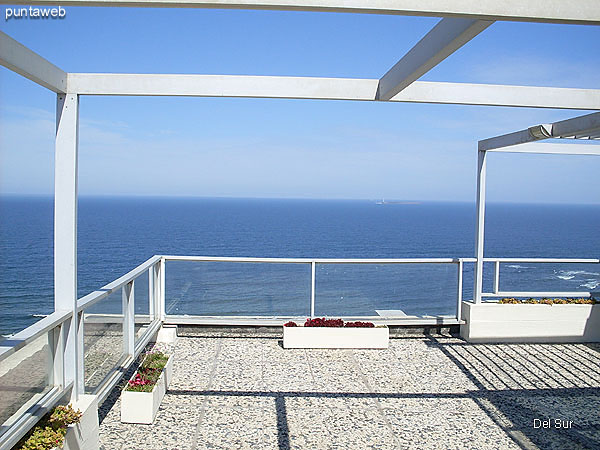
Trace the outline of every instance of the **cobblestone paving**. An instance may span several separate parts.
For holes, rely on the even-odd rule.
[[[530,344],[472,345],[448,336],[392,339],[388,350],[284,350],[277,338],[180,337],[175,347],[174,378],[153,425],[133,425],[120,423],[119,391],[115,390],[101,408],[101,442],[104,449],[492,449],[534,448],[553,449],[600,448],[600,346],[579,344],[551,345]],[[544,428],[543,420],[549,420],[550,428]]]

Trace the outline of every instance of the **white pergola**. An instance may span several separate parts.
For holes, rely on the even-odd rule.
[[[474,293],[474,303],[480,303],[482,299],[483,285],[484,237],[487,158],[487,152],[532,153],[570,155],[585,155],[600,156],[600,145],[596,144],[586,145],[582,143],[556,143],[560,139],[565,139],[585,141],[600,141],[600,112],[590,114],[550,124],[542,124],[512,133],[483,140],[478,143],[477,205],[476,230],[476,255]],[[499,263],[497,260],[494,275],[494,292],[498,295]],[[517,294],[511,292],[512,296],[519,296],[536,295],[528,292]],[[579,295],[575,293],[564,293],[564,295]],[[508,295],[504,293],[499,295]]]
[[[66,371],[64,378],[67,383],[80,379],[77,374],[83,361],[81,343],[76,340],[81,318],[77,309],[77,215],[79,99],[81,95],[235,97],[343,100],[501,106],[584,110],[600,110],[600,89],[587,89],[477,84],[418,81],[420,77],[497,21],[556,23],[600,26],[600,2],[595,0],[256,0],[67,0],[60,2],[62,6],[205,8],[313,11],[440,17],[439,23],[434,27],[386,73],[377,79],[260,76],[144,74],[68,73],[0,31],[0,64],[57,94],[55,157],[54,279],[55,310],[72,311],[73,315],[65,327],[64,350]],[[483,233],[485,157],[487,151],[499,151],[507,146],[532,140],[518,133],[480,142],[479,153],[478,227],[475,302],[480,300],[483,257]],[[0,4],[55,6],[55,0],[0,0]],[[554,124],[548,137],[564,136],[560,131],[567,121]],[[75,383],[73,394],[75,398],[84,387]],[[591,118],[597,123],[598,114],[592,114]]]

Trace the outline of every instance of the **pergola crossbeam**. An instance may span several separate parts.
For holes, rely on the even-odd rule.
[[[389,100],[468,42],[492,24],[494,21],[487,21],[462,18],[444,18],[429,32],[380,79],[377,94],[377,100]]]
[[[478,147],[479,151],[488,151],[493,150],[498,151],[500,149],[550,138],[563,138],[576,137],[580,139],[597,139],[600,134],[600,112],[595,112],[587,115],[561,121],[551,124],[540,125],[516,132],[479,141]],[[564,150],[568,149],[565,145]]]
[[[84,95],[163,96],[235,97],[338,100],[372,101],[376,99],[378,80],[337,78],[210,75],[150,74],[121,74],[69,73],[69,90]],[[600,90],[593,89],[517,86],[416,81],[389,101],[401,102],[527,107],[588,110],[600,110]]]
[[[545,142],[534,142],[532,143],[522,144],[494,149],[487,150],[493,152],[518,153],[556,154],[571,155],[587,155],[600,156],[600,145],[588,144],[569,144]]]
[[[67,93],[67,74],[59,68],[25,46],[4,33],[0,31],[0,64],[17,73],[56,93]]]
[[[438,17],[460,17],[478,20],[491,20],[600,25],[600,5],[597,0],[530,0],[526,1],[518,0],[380,0],[62,0],[60,6],[129,7],[202,8],[259,10],[317,11],[324,12],[353,13]],[[0,4],[16,4],[56,6],[55,0],[0,0]]]

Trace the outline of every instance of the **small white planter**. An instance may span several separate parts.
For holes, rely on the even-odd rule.
[[[152,424],[155,418],[162,400],[167,390],[172,378],[173,357],[170,356],[156,384],[151,392],[138,392],[123,390],[121,394],[121,421],[125,423]]]
[[[284,332],[283,337],[283,347],[287,349],[292,348],[319,348],[342,349],[384,349],[388,348],[389,340],[389,330],[387,326],[376,327],[372,328],[344,327],[307,327],[300,326],[296,327],[283,327]]]
[[[98,450],[99,446],[99,431],[98,408],[98,400],[96,395],[80,395],[79,400],[72,405],[75,410],[80,410],[82,414],[80,421],[75,424],[69,425],[63,443],[62,450]]]
[[[557,304],[553,305],[537,304],[511,304],[487,303],[475,304],[463,301],[462,310],[462,319],[466,321],[466,325],[461,325],[461,337],[470,342],[600,342],[600,304],[593,305],[577,304]]]

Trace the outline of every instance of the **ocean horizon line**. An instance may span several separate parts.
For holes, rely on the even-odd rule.
[[[400,206],[416,206],[422,204],[449,204],[476,205],[475,199],[471,201],[463,200],[443,200],[396,198],[392,197],[354,198],[319,197],[306,197],[236,196],[207,196],[185,195],[107,194],[82,194],[77,197],[81,200],[93,199],[102,200],[221,200],[241,200],[308,201],[368,202],[375,202]],[[487,200],[487,205],[494,204],[504,205],[577,206],[600,206],[600,202],[596,203],[580,202],[525,202],[497,200]],[[0,193],[0,200],[7,199],[53,199],[54,195],[33,193]]]

